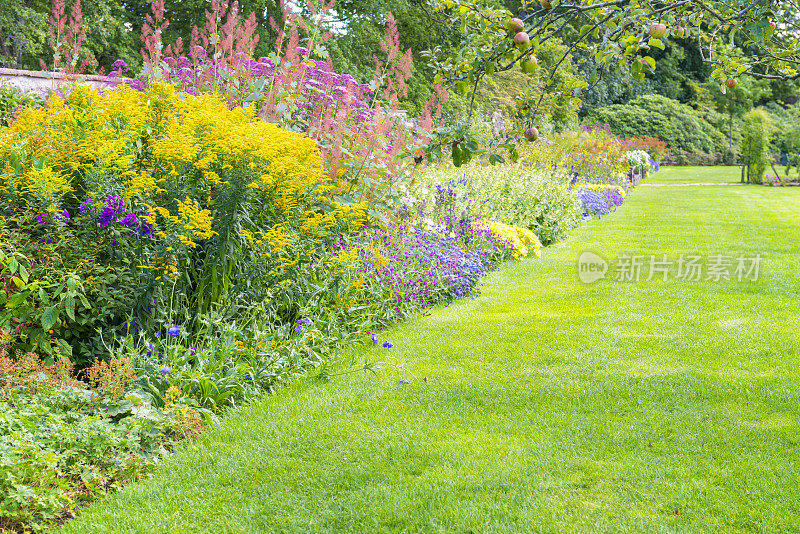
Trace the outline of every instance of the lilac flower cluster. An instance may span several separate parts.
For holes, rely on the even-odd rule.
[[[191,57],[165,58],[166,71],[162,73],[163,79],[176,85],[180,91],[193,94],[216,90],[226,80],[237,80],[233,84],[242,96],[249,96],[255,89],[259,80],[275,80],[277,76],[273,61],[265,56],[258,59],[243,60],[238,68],[230,68],[218,60],[210,59],[202,46],[194,46],[190,52]],[[373,94],[368,85],[359,83],[350,75],[335,73],[328,62],[311,60],[302,78],[301,98],[297,101],[303,118],[328,112],[344,106],[351,110],[349,119],[357,124],[373,119],[373,111],[369,103]],[[152,74],[144,73],[140,77],[127,81],[129,86],[140,91],[149,87],[154,80]],[[127,66],[119,60],[112,74],[119,76]],[[307,50],[301,47],[296,50],[301,57],[307,55]]]
[[[97,223],[103,229],[115,224],[130,229],[130,235],[138,234],[142,236],[148,236],[152,234],[153,230],[153,225],[145,219],[126,209],[125,202],[123,198],[117,195],[109,195],[106,200],[104,205],[102,205],[97,216]],[[86,215],[91,215],[98,213],[98,209],[90,199],[81,203],[79,209],[80,213]]]
[[[603,195],[591,190],[582,188],[578,190],[577,195],[582,204],[584,217],[589,217],[596,214],[599,217],[610,214],[612,210],[604,195]]]

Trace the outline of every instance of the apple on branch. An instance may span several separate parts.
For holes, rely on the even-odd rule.
[[[525,32],[518,32],[514,37],[514,41],[515,45],[519,50],[524,52],[529,48],[530,44],[530,40],[529,35]]]
[[[667,29],[666,25],[662,23],[655,23],[651,25],[649,30],[651,37],[658,39],[662,38],[666,35]]]
[[[504,25],[509,34],[514,35],[524,30],[524,24],[522,20],[518,18],[513,18],[506,21]]]

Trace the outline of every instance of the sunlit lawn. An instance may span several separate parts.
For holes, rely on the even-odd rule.
[[[663,167],[661,171],[650,176],[645,182],[648,184],[675,184],[698,183],[741,183],[741,167],[737,166],[729,166],[727,167]]]
[[[155,476],[84,510],[65,532],[693,532],[787,532],[800,530],[800,332],[800,246],[800,188],[712,187],[640,188],[631,193],[628,204],[609,217],[585,224],[565,243],[546,249],[544,259],[508,264],[488,278],[483,295],[401,324],[380,337],[395,342],[395,349],[355,348],[350,356],[378,364],[377,374],[358,372],[336,376],[327,381],[305,380],[230,415],[191,446],[167,460]],[[614,263],[619,254],[763,256],[759,281],[646,281],[623,283],[608,279],[586,286],[577,280],[576,258],[589,248]],[[651,182],[739,181],[736,169],[670,169]],[[334,373],[353,370],[343,364]]]

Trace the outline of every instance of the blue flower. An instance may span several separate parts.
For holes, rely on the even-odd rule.
[[[245,373],[245,379],[249,381],[249,382],[253,382],[253,376],[249,373]]]
[[[309,324],[312,322],[310,318],[303,318],[296,321],[297,324]]]
[[[160,337],[160,331],[156,331],[155,334],[156,337]]]
[[[298,334],[302,333],[303,329],[303,325],[302,324],[298,324],[295,329]]]
[[[172,368],[165,366],[160,369],[160,373],[164,376],[170,374]]]
[[[151,350],[153,349],[153,344],[149,342],[147,344],[147,348]]]
[[[175,337],[179,336],[181,332],[181,328],[177,325],[172,326],[167,332],[169,336],[174,337]]]
[[[375,334],[372,335],[372,340],[374,344],[378,344],[380,342]]]
[[[382,346],[385,348],[390,349],[388,348],[393,348],[394,345],[388,341],[385,341]]]
[[[191,356],[195,356],[197,353],[197,352],[196,348],[190,348],[190,354]]]

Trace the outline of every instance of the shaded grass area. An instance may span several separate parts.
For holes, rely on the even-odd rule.
[[[396,343],[395,349],[355,348],[333,372],[348,372],[347,360],[374,362],[379,368],[375,375],[360,372],[300,381],[235,413],[164,463],[156,475],[84,510],[64,532],[326,532],[795,531],[800,529],[800,392],[799,275],[800,190],[744,186],[736,187],[641,188],[632,192],[626,205],[601,221],[588,221],[568,241],[546,249],[544,259],[510,263],[491,275],[480,298],[461,302],[399,325],[381,336]],[[576,258],[589,248],[612,262],[620,254],[761,254],[764,260],[759,281],[621,283],[609,278],[586,286],[577,277]]]
[[[730,166],[726,167],[662,167],[661,171],[648,177],[645,183],[654,184],[672,184],[695,183],[739,183],[741,180],[741,167],[735,166]]]

